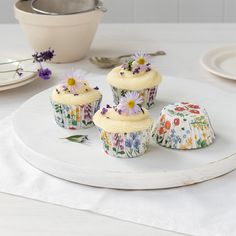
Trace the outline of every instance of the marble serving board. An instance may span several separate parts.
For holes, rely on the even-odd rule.
[[[236,168],[236,111],[233,107],[236,96],[228,94],[211,85],[190,80],[164,76],[157,95],[157,105],[151,111],[151,115],[157,120],[163,106],[178,101],[186,101],[202,105],[207,109],[216,133],[216,141],[210,146],[204,149],[192,150],[174,150],[162,147],[157,144],[152,144],[146,154],[138,158],[122,159],[111,157],[104,153],[101,147],[98,130],[94,127],[86,130],[73,131],[64,129],[56,125],[54,119],[49,97],[53,89],[48,89],[33,97],[25,103],[18,109],[13,118],[13,124],[15,136],[14,138],[17,151],[24,159],[35,167],[45,172],[60,178],[82,184],[101,187],[120,189],[153,189],[168,188],[188,185],[208,180],[228,173]],[[105,81],[105,76],[88,74],[86,78],[92,86],[99,86],[100,90],[103,94],[103,104],[112,103],[112,95],[109,86]],[[61,138],[74,134],[87,134],[90,141],[86,144],[73,143]]]

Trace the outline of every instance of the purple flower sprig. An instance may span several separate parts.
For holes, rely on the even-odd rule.
[[[50,47],[48,50],[40,52],[35,52],[37,53],[33,54],[31,58],[29,58],[18,60],[14,60],[0,63],[0,65],[3,65],[10,64],[18,62],[19,63],[21,62],[33,60],[33,63],[35,63],[39,64],[39,68],[37,71],[37,73],[38,77],[44,80],[47,80],[51,78],[52,72],[51,70],[47,68],[43,68],[42,63],[44,62],[51,61],[54,56],[55,56],[55,52]],[[28,72],[35,73],[35,71],[27,71],[22,68],[23,67],[19,67],[14,70],[0,71],[0,73],[3,73],[16,72],[16,74],[20,77],[24,76],[24,72]]]
[[[40,65],[40,69],[38,69],[38,77],[44,80],[46,80],[50,79],[51,75],[52,75],[52,71],[51,70],[47,68],[43,68],[42,63],[43,62],[51,61],[52,59],[55,55],[55,51],[50,48],[48,50],[40,52],[36,52],[36,53],[32,55],[33,61],[33,63],[38,63]]]
[[[40,52],[36,52],[36,53],[32,55],[33,60],[34,64],[36,62],[40,63],[44,62],[51,61],[51,60],[55,55],[54,53],[56,52],[50,48],[48,50]]]

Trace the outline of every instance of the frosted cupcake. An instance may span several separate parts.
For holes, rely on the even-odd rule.
[[[150,56],[146,54],[137,53],[132,57],[124,64],[120,66],[115,68],[109,73],[107,77],[107,81],[111,86],[113,94],[114,102],[117,105],[122,97],[124,97],[126,93],[130,91],[134,91],[138,92],[143,99],[143,105],[146,109],[150,109],[155,103],[158,86],[161,80],[161,76],[156,70],[152,69],[150,61]]]
[[[165,147],[176,149],[194,149],[203,148],[208,146],[213,143],[215,139],[215,135],[208,115],[205,109],[199,105],[189,103],[185,102],[172,104],[167,106],[162,109],[160,118],[154,131],[152,135],[155,141],[161,145]]]
[[[51,97],[51,102],[54,112],[55,120],[58,125],[64,128],[69,129],[73,129],[88,128],[94,125],[93,120],[93,116],[100,107],[102,96],[97,87],[91,88],[86,80],[81,79],[77,72],[68,75],[64,81],[60,84],[54,88]]]
[[[127,92],[125,96],[126,97],[122,97],[118,106],[112,107],[108,105],[100,110],[95,114],[93,119],[95,124],[99,129],[100,133],[100,137],[105,151],[109,155],[121,158],[131,158],[139,156],[146,152],[149,144],[150,138],[149,138],[153,121],[148,112],[144,107],[143,109],[141,105],[143,101],[139,94],[135,92]]]

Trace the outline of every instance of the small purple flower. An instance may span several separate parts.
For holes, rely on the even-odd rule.
[[[140,112],[142,112],[142,110],[141,106],[143,101],[142,97],[139,96],[139,93],[135,92],[127,92],[124,97],[121,98],[119,104],[117,106],[117,110],[121,110],[121,113],[127,115],[134,115]]]
[[[140,67],[136,67],[133,71],[133,74],[139,74],[140,72]]]
[[[108,109],[104,107],[103,106],[101,113],[103,115],[107,113]]]
[[[38,71],[38,75],[41,79],[46,80],[50,79],[50,77],[52,74],[51,70],[50,70],[47,68],[43,69],[45,68],[40,68]]]
[[[33,62],[37,62],[39,63],[48,61],[52,61],[50,60],[55,56],[54,52],[55,51],[49,48],[47,51],[39,52],[37,52],[34,54],[32,56],[34,60]]]

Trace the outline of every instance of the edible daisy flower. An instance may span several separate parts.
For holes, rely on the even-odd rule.
[[[135,53],[133,58],[134,60],[133,64],[135,65],[133,71],[134,72],[138,70],[141,71],[145,71],[150,70],[150,64],[151,66],[150,59],[150,55],[143,53],[137,52],[139,53]]]
[[[66,75],[66,77],[63,82],[63,88],[73,94],[77,94],[80,89],[81,89],[84,84],[84,81],[82,80],[80,75],[76,72],[71,72]]]
[[[127,92],[125,96],[126,97],[122,97],[119,104],[117,106],[117,110],[121,112],[118,113],[129,115],[133,115],[143,111],[142,109],[142,105],[143,99],[139,95],[137,92]]]

